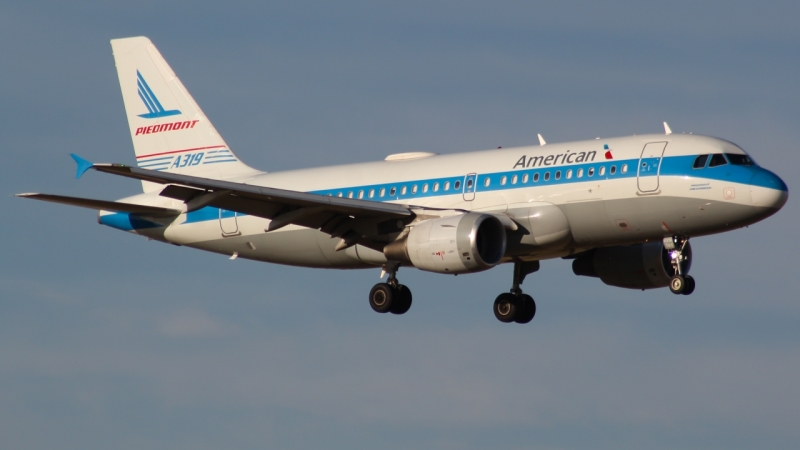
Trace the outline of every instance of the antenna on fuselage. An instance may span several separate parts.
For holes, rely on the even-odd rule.
[[[537,134],[540,145],[541,146],[547,145],[545,140],[542,136],[541,134]]]
[[[669,126],[667,122],[663,122],[665,133],[667,135],[673,134],[672,133],[672,131]]]

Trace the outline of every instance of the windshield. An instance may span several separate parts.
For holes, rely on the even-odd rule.
[[[726,158],[724,157],[722,153],[716,153],[711,156],[711,160],[708,166],[709,167],[714,167],[723,165],[727,164]]]
[[[727,153],[726,156],[732,165],[740,165],[749,166],[755,164],[748,155],[736,154]]]

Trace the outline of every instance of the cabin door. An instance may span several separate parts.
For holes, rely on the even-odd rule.
[[[219,209],[219,222],[220,226],[223,236],[230,236],[239,234],[237,219],[237,215],[235,211],[231,211],[223,209]]]
[[[654,192],[658,190],[659,186],[659,175],[664,152],[668,142],[654,142],[645,144],[640,157],[637,172],[637,178],[638,188],[640,192]]]

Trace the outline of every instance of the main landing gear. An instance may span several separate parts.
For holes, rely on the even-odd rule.
[[[379,313],[405,314],[410,308],[412,303],[412,295],[410,289],[404,285],[400,285],[396,277],[396,273],[399,267],[399,263],[389,262],[383,269],[389,274],[389,278],[386,283],[377,283],[371,290],[369,296],[369,302],[372,309]]]
[[[507,293],[500,294],[496,299],[493,306],[494,315],[500,321],[506,323],[514,322],[524,324],[530,322],[535,315],[536,311],[536,305],[534,299],[530,296],[523,293],[520,287],[526,275],[534,272],[538,270],[540,266],[538,261],[527,262],[521,261],[517,261],[514,265],[513,285],[511,291]]]
[[[674,274],[670,280],[669,287],[670,291],[678,295],[690,295],[695,289],[695,279],[686,273],[689,263],[690,253],[686,251],[689,238],[685,238],[680,236],[673,237],[667,237],[663,239],[664,247],[668,252]]]

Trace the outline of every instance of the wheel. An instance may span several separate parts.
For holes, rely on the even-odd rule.
[[[512,322],[516,314],[518,302],[518,298],[512,294],[508,293],[503,293],[497,297],[494,303],[493,309],[495,317],[500,321],[506,323]]]
[[[410,309],[412,302],[412,295],[410,290],[407,286],[403,285],[398,285],[393,294],[393,304],[390,312],[394,314],[401,315],[405,313]]]
[[[391,310],[395,296],[394,291],[390,285],[386,283],[377,283],[371,290],[369,296],[369,303],[373,310],[379,313],[385,313]]]
[[[692,294],[695,289],[696,286],[694,278],[689,275],[687,275],[683,278],[685,278],[685,283],[686,285],[682,293],[684,295],[688,295]]]
[[[669,286],[670,290],[675,294],[681,294],[686,288],[686,281],[684,277],[680,275],[676,275],[671,278]]]
[[[529,323],[535,315],[536,311],[536,305],[534,299],[530,296],[524,293],[519,299],[519,306],[517,310],[516,314],[514,318],[514,322],[518,323],[523,324]]]

